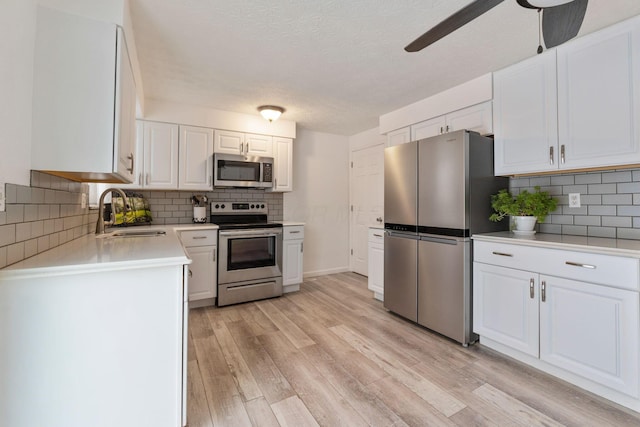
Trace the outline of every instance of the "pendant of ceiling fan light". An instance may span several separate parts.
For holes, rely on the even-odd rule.
[[[537,49],[537,53],[540,54],[543,52],[542,41],[542,17],[541,15],[542,9],[538,9],[538,17],[539,41],[539,45]]]

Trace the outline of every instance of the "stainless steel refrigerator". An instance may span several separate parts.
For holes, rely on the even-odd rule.
[[[476,340],[472,330],[472,256],[470,235],[474,233],[504,230],[505,224],[489,222],[490,196],[508,185],[508,178],[493,177],[493,140],[470,131],[458,131],[385,149],[385,231],[384,304],[387,309],[430,329],[466,345]]]

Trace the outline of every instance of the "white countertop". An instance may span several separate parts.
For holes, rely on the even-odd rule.
[[[569,250],[631,257],[640,258],[640,240],[617,239],[579,236],[551,234],[537,233],[532,236],[519,236],[507,231],[492,233],[476,234],[471,237],[475,240],[491,242],[495,242]]]
[[[219,229],[216,224],[197,224],[153,225],[111,229],[105,235],[98,237],[92,233],[49,250],[0,270],[0,279],[21,276],[36,276],[77,272],[137,268],[143,266],[188,264],[192,261],[187,257],[178,235],[177,231],[197,229]],[[112,232],[138,231],[139,230],[164,230],[167,234],[159,236],[129,237],[111,237]]]
[[[279,223],[280,223],[284,226],[304,226],[305,224],[304,222],[292,221],[275,221]]]

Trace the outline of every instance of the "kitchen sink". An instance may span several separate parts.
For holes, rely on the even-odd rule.
[[[116,231],[103,235],[105,237],[149,237],[166,236],[166,230],[123,230],[121,231]]]

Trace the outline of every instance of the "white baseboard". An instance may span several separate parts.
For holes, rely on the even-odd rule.
[[[303,275],[304,278],[308,278],[313,277],[325,275],[332,274],[347,272],[351,271],[347,265],[343,267],[329,269],[304,272]]]

